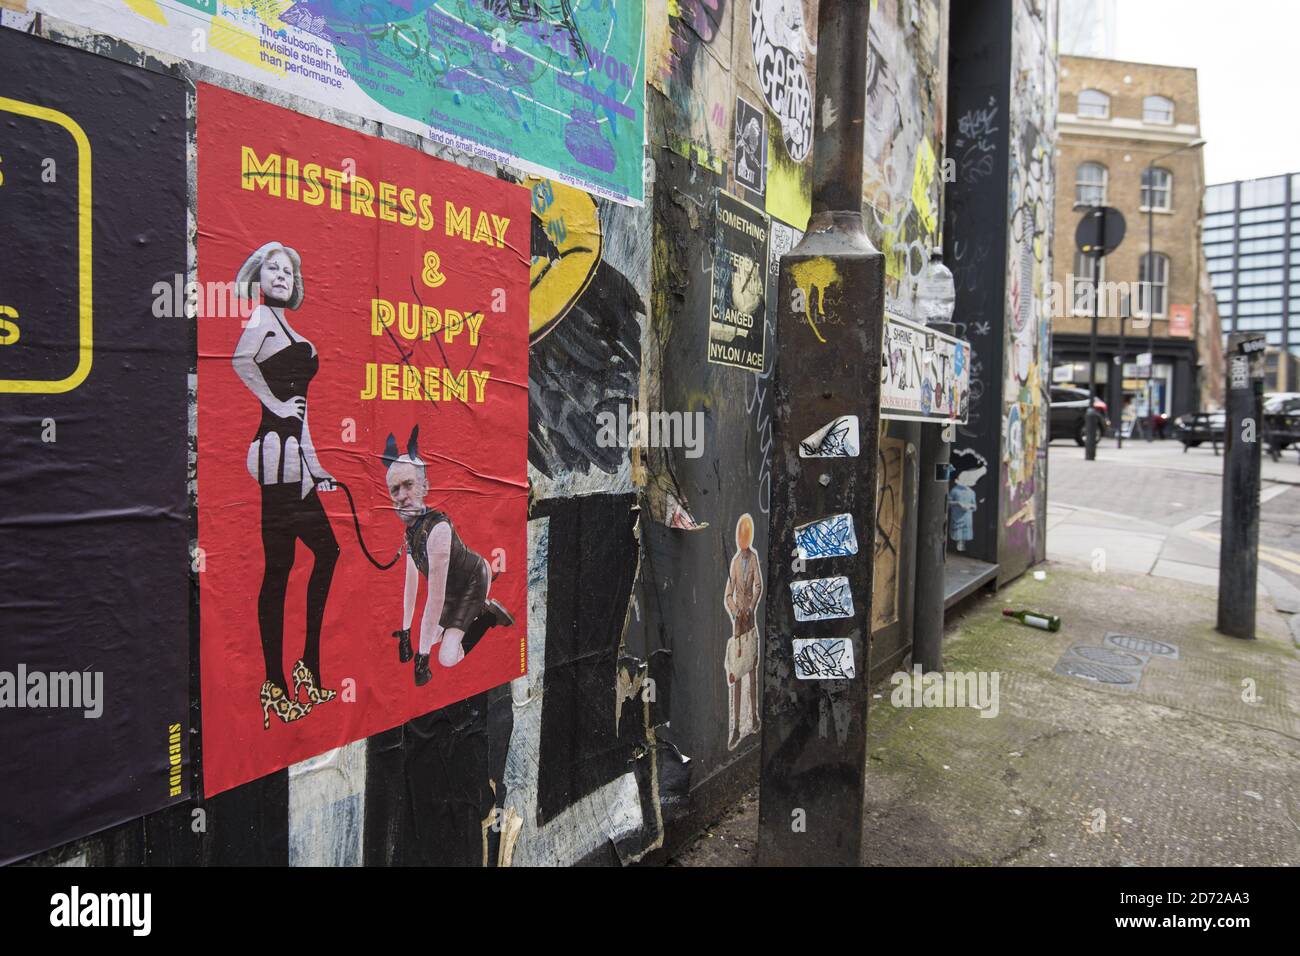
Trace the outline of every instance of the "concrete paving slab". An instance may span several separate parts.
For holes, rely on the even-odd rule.
[[[1049,557],[1066,559],[1091,564],[1096,549],[1103,549],[1107,571],[1127,571],[1149,574],[1160,553],[1163,542],[1161,536],[1068,522],[1055,528],[1047,537],[1047,550]]]
[[[1218,571],[1217,566],[1209,566],[1172,560],[1167,558],[1162,555],[1151,570],[1152,576],[1163,577],[1211,587],[1217,587],[1218,579]],[[1264,593],[1261,586],[1260,592]]]

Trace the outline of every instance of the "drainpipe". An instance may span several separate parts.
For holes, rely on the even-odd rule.
[[[884,296],[884,259],[866,237],[861,216],[869,0],[821,0],[818,16],[818,56],[814,123],[812,216],[805,238],[780,261],[774,367],[773,477],[763,654],[764,672],[758,859],[760,865],[859,865],[863,863],[869,646],[872,597]]]

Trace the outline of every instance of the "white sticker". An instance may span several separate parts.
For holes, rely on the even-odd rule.
[[[798,679],[816,680],[821,679],[849,679],[855,677],[855,671],[852,640],[846,638],[793,639],[795,671]]]
[[[1249,359],[1245,356],[1231,356],[1231,381],[1230,388],[1235,389],[1244,389],[1249,387]]]
[[[795,534],[797,556],[806,560],[828,557],[856,555],[858,548],[852,515],[845,512],[796,527]]]
[[[858,415],[839,416],[800,442],[799,453],[801,458],[817,458],[858,457],[860,451]]]
[[[855,614],[853,600],[848,578],[841,576],[791,582],[792,600],[796,621],[816,621],[851,617]]]

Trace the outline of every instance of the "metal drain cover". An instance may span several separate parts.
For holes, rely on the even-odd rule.
[[[1113,633],[1108,633],[1105,638],[1106,643],[1125,650],[1139,653],[1178,659],[1179,655],[1178,648],[1173,645],[1152,639],[1132,635]]]
[[[1106,665],[1125,667],[1141,667],[1144,662],[1140,657],[1107,647],[1084,645],[1076,645],[1069,649],[1073,654],[1086,660]]]
[[[1060,674],[1101,683],[1129,687],[1137,686],[1138,674],[1117,667],[1066,656],[1056,666],[1055,671]]]

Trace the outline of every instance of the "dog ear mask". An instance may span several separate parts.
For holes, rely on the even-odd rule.
[[[385,448],[381,456],[386,468],[390,467],[397,462],[399,455],[394,434],[389,433],[387,437]]]

